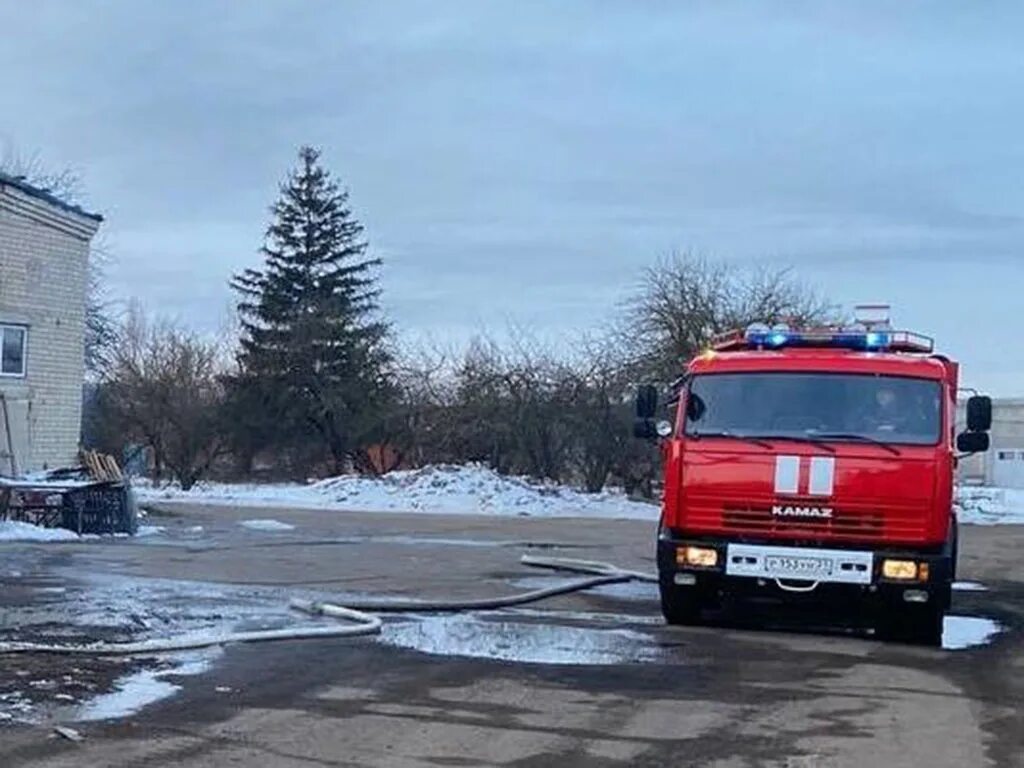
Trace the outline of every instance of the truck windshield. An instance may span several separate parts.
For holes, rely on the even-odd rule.
[[[850,374],[765,372],[698,375],[690,380],[686,405],[685,434],[692,437],[715,434],[732,437],[820,438],[825,440],[924,445],[937,444],[940,435],[941,389],[938,381],[902,377]]]

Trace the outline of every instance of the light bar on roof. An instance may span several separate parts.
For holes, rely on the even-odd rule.
[[[835,348],[852,350],[931,353],[934,346],[932,338],[906,331],[893,331],[885,329],[867,329],[863,327],[850,328],[792,329],[783,326],[769,327],[763,324],[753,324],[742,335],[737,333],[721,339],[718,348],[778,349],[799,347],[808,348]]]

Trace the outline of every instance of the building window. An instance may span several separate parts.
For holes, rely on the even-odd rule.
[[[26,351],[27,329],[23,326],[2,325],[0,329],[0,376],[15,377],[24,377],[26,372]]]

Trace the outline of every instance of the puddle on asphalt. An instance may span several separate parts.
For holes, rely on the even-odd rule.
[[[1002,626],[997,622],[987,618],[953,615],[947,615],[944,620],[942,644],[943,649],[950,650],[962,650],[989,644],[995,636],[1002,631]]]
[[[646,634],[624,629],[601,629],[507,620],[484,620],[469,614],[438,616],[420,616],[408,621],[396,621],[385,624],[381,637],[384,644],[435,655],[477,658],[525,663],[564,665],[605,665],[649,662],[664,658],[664,652]]]
[[[195,676],[207,671],[221,652],[218,648],[202,651],[182,653],[174,656],[171,666],[163,669],[145,669],[139,670],[117,680],[112,691],[98,696],[76,708],[69,719],[79,722],[89,722],[122,718],[137,713],[147,706],[174,695],[182,686],[165,679],[169,677]]]
[[[327,623],[329,619],[312,619],[291,609],[288,602],[292,597],[320,601],[344,601],[346,596],[320,591],[252,585],[248,586],[79,572],[68,570],[66,586],[35,588],[36,599],[7,615],[0,639],[39,642],[81,643],[95,641],[121,642],[159,639],[186,634],[219,635],[234,631],[292,626],[296,627]]]

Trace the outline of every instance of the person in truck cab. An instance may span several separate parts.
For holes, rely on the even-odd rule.
[[[876,390],[871,402],[862,413],[858,427],[865,434],[916,434],[924,429],[928,420],[917,400],[904,398],[894,387],[883,385]]]
[[[901,409],[899,399],[896,392],[888,387],[880,387],[875,394],[875,406],[870,415],[870,419],[867,426],[870,432],[887,431],[901,431],[907,420],[905,411]]]

